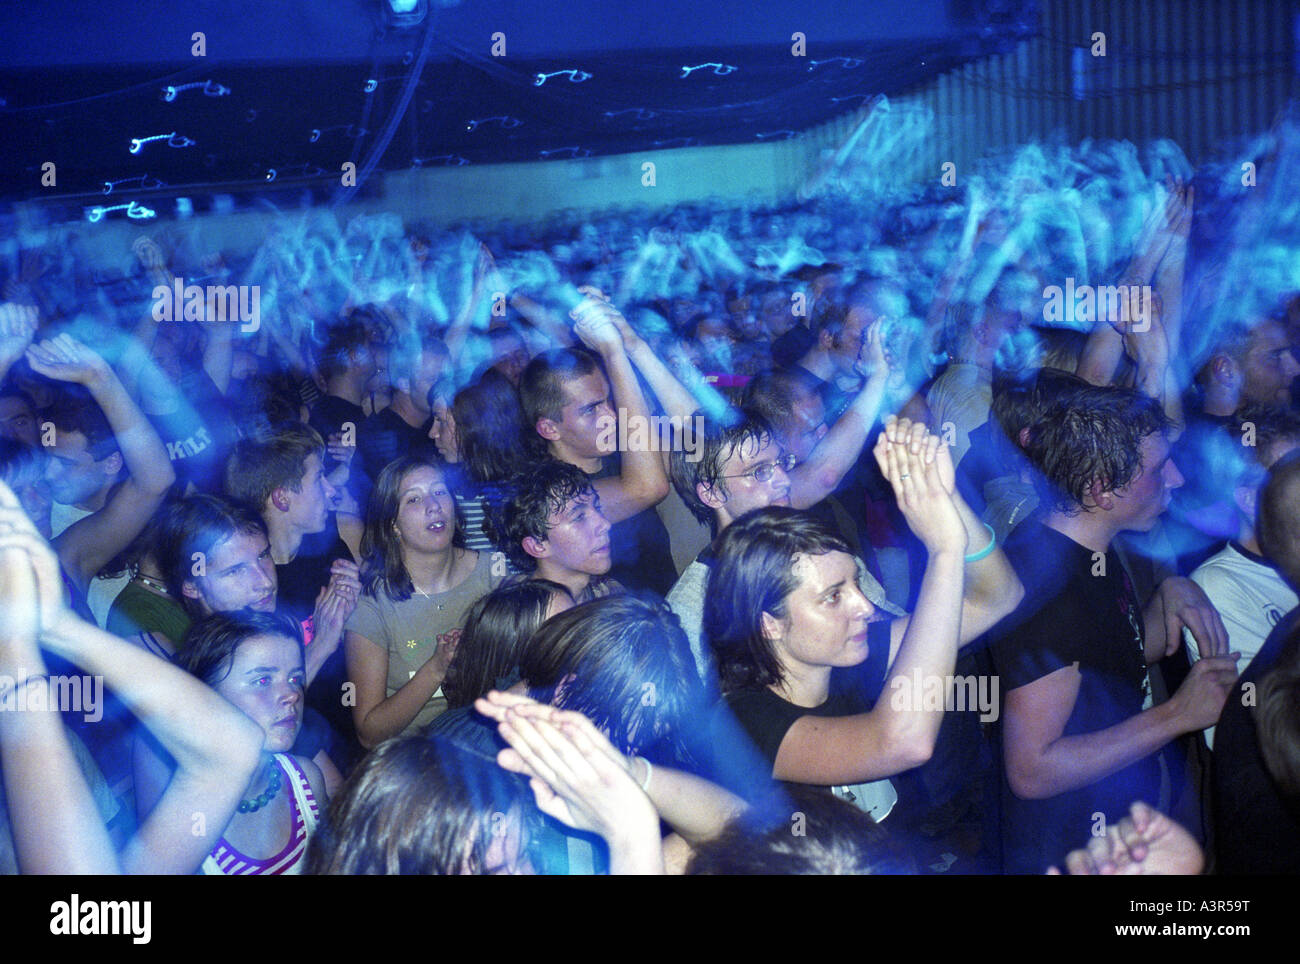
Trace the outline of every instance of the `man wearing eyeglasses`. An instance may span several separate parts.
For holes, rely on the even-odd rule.
[[[823,498],[839,479],[818,480],[817,462],[799,464],[793,455],[785,452],[768,422],[755,411],[744,409],[732,412],[730,424],[711,419],[706,421],[692,458],[683,451],[673,451],[670,463],[672,481],[681,498],[696,517],[712,526],[715,536],[748,512],[772,505],[790,505],[805,509]],[[712,550],[707,546],[682,574],[665,598],[681,621],[702,675],[711,674],[708,652],[701,639],[703,602]],[[877,608],[893,614],[902,614],[888,602],[878,582],[863,569],[860,573],[860,585],[865,595]]]

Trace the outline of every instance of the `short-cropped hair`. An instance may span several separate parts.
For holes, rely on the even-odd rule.
[[[1272,449],[1280,443],[1300,443],[1300,415],[1289,409],[1271,405],[1264,405],[1253,403],[1239,409],[1235,419],[1238,424],[1237,442],[1243,443],[1248,426],[1253,435],[1253,446],[1245,446],[1255,462],[1265,469],[1271,467]]]
[[[43,413],[44,419],[52,424],[57,432],[78,432],[86,438],[88,452],[95,461],[102,461],[120,450],[116,437],[103,411],[92,399],[80,397],[71,393],[60,393]]]
[[[721,476],[726,464],[733,453],[747,446],[759,450],[775,435],[768,421],[754,410],[729,408],[719,417],[703,417],[702,423],[695,420],[698,413],[689,420],[691,425],[703,424],[703,429],[694,440],[696,447],[693,452],[687,452],[684,447],[674,447],[669,460],[670,478],[680,498],[700,522],[712,524],[715,520],[714,510],[699,499],[696,486],[702,484],[723,496],[727,495],[726,480]]]
[[[579,467],[551,458],[546,458],[537,463],[526,473],[515,476],[507,485],[502,503],[489,507],[488,526],[492,540],[517,570],[531,572],[536,569],[537,561],[523,549],[522,542],[528,537],[544,541],[548,536],[550,515],[561,511],[574,500],[595,490],[589,478]]]
[[[446,344],[440,339],[431,335],[421,337],[415,333],[408,333],[397,339],[390,347],[388,357],[389,374],[394,384],[399,380],[412,380],[425,355],[446,358],[449,354]]]
[[[300,423],[289,423],[278,427],[269,435],[260,439],[244,439],[238,442],[225,468],[224,489],[232,499],[245,503],[261,512],[276,489],[283,488],[296,492],[300,491],[307,460],[313,453],[323,459],[325,452],[324,441],[316,430]]]
[[[800,557],[852,551],[840,536],[809,512],[781,506],[770,506],[747,513],[722,532],[713,545],[714,559],[709,568],[701,631],[713,651],[724,693],[747,689],[758,689],[783,682],[783,674],[774,647],[763,631],[762,617],[765,612],[781,621],[789,617],[787,599],[801,582],[793,567]]]
[[[784,433],[794,418],[794,405],[800,398],[818,393],[813,374],[801,368],[762,371],[746,385],[743,397],[743,406],[761,415],[779,432]]]
[[[833,295],[827,295],[820,300],[814,308],[810,321],[810,329],[817,335],[826,332],[837,342],[847,323],[850,306],[837,296]]]
[[[1141,443],[1148,435],[1166,432],[1173,425],[1155,400],[1134,390],[1109,387],[1093,387],[1072,392],[1045,407],[1037,420],[1029,426],[1026,454],[1038,470],[1043,505],[1069,515],[1084,510],[1095,483],[1112,492],[1128,485],[1141,473]]]
[[[317,367],[324,378],[331,378],[344,372],[351,363],[351,355],[364,348],[368,349],[371,343],[371,333],[361,319],[368,318],[367,314],[359,310],[347,319],[337,322],[330,328],[320,352],[320,359]]]
[[[529,431],[534,431],[538,420],[545,418],[558,422],[565,404],[564,385],[567,381],[583,377],[601,369],[596,357],[585,349],[565,348],[544,352],[530,361],[521,376],[519,388],[520,399]]]

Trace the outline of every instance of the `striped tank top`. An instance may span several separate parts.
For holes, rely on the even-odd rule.
[[[266,859],[256,859],[240,853],[222,837],[212,852],[203,861],[201,872],[206,875],[300,875],[308,842],[318,823],[319,817],[318,807],[305,773],[288,754],[276,754],[274,758],[288,782],[291,792],[292,828],[288,842],[278,854]]]

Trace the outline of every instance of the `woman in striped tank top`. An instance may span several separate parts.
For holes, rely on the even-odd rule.
[[[238,806],[198,870],[205,874],[300,874],[302,861],[326,800],[323,776],[311,760],[289,754],[302,723],[305,672],[300,628],[289,619],[250,610],[212,615],[195,624],[188,635],[183,665],[261,726],[266,736],[261,760]],[[137,786],[137,793],[151,789]]]

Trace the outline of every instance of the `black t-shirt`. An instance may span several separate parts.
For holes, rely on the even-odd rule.
[[[238,433],[226,401],[205,371],[187,372],[178,388],[184,399],[175,411],[159,415],[151,414],[147,416],[165,446],[177,477],[177,485],[182,492],[190,481],[200,493],[219,494],[223,491],[225,465]]]
[[[817,336],[805,325],[799,323],[773,341],[771,352],[773,363],[779,367],[792,367],[817,343]]]
[[[672,557],[668,532],[655,509],[651,507],[613,525],[610,532],[612,566],[608,576],[626,588],[634,590],[650,590],[662,597],[667,595],[678,576]],[[601,471],[588,477],[593,481],[618,475],[617,459],[607,460]]]
[[[1063,737],[1097,733],[1142,713],[1150,686],[1144,654],[1143,617],[1131,580],[1114,548],[1098,559],[1092,551],[1038,522],[1027,522],[1015,530],[1004,549],[1026,588],[1025,602],[1000,625],[991,647],[1005,707],[1006,694],[1075,663],[1083,677],[1076,701],[1064,728]],[[1135,799],[1156,803],[1161,782],[1158,756],[1153,754],[1094,783],[1042,800],[1022,800],[1012,793],[1003,773],[1002,830],[1005,872],[1039,874],[1088,840],[1102,813],[1108,825],[1124,817]]]
[[[1276,665],[1294,662],[1300,637],[1292,638],[1300,624],[1300,608],[1279,622],[1230,693],[1215,731],[1213,779],[1217,872],[1224,874],[1300,874],[1300,801],[1286,801],[1269,773],[1260,749],[1255,720],[1256,709],[1246,703],[1258,703],[1258,682]],[[1245,697],[1247,683],[1252,685],[1256,700],[1248,701]]]
[[[871,711],[883,688],[888,670],[892,620],[879,620],[868,625],[868,657],[856,667],[833,670],[830,694],[826,702],[815,708],[798,706],[783,699],[766,687],[729,693],[719,706],[714,716],[714,772],[719,781],[749,799],[758,799],[773,786],[772,773],[781,743],[796,721],[805,716],[832,717],[853,715]]]
[[[332,563],[338,559],[353,561],[350,551],[339,535],[334,515],[330,513],[325,529],[320,532],[305,535],[293,560],[283,565],[276,565],[278,590],[277,595],[278,608],[290,612],[300,621],[312,615],[318,593],[329,583]]]
[[[343,433],[344,426],[351,424],[358,435],[366,418],[362,407],[337,396],[325,395],[311,409],[308,424],[318,432],[328,447],[331,434]],[[370,489],[370,484],[362,467],[356,464],[358,460],[355,456],[349,470],[347,489],[364,512]],[[323,467],[327,475],[333,472],[340,463],[326,452]]]
[[[409,454],[436,455],[436,447],[428,437],[428,425],[413,428],[388,407],[364,419],[357,433],[358,458],[353,461],[352,471],[363,470],[372,484],[387,464],[397,458]]]
[[[330,435],[342,432],[343,426],[350,423],[358,433],[366,417],[362,407],[338,396],[325,395],[312,407],[309,418],[309,425],[317,431],[328,446]],[[327,473],[337,466],[338,462],[327,454],[325,468]]]

